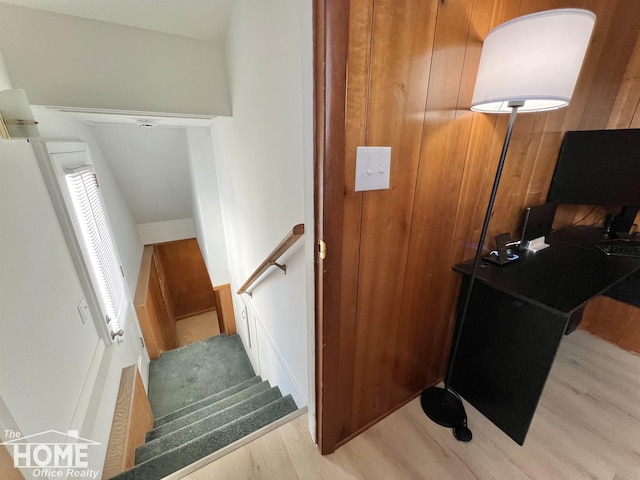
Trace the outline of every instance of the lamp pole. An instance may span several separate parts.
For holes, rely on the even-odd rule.
[[[459,318],[459,325],[456,329],[457,333],[453,342],[445,380],[445,389],[449,389],[453,367],[458,348],[461,335],[461,330],[465,320],[472,292],[473,285],[477,275],[477,270],[482,259],[482,252],[492,214],[495,201],[511,137],[514,124],[517,116],[518,108],[524,105],[524,102],[511,101],[508,105],[511,110],[510,116],[502,150],[493,185],[478,244],[471,274],[469,279],[469,283]]]
[[[508,105],[511,110],[507,130],[482,228],[467,289],[457,321],[455,337],[453,341],[443,388],[433,386],[427,389],[421,394],[421,404],[424,412],[435,422],[443,426],[454,428],[454,436],[461,441],[471,441],[472,434],[466,425],[466,413],[461,400],[450,388],[451,377],[456,356],[460,341],[461,335],[479,266],[482,259],[483,248],[491,218],[514,124],[518,113],[518,108],[525,104],[521,101],[511,101]]]

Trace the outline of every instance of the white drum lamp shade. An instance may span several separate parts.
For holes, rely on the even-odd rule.
[[[579,9],[557,9],[523,16],[504,23],[490,31],[484,42],[472,102],[471,110],[488,113],[510,113],[509,101],[525,103],[518,108],[519,112],[552,110],[568,105],[572,95],[590,39],[596,16],[590,11]]]

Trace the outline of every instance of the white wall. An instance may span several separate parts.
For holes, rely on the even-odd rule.
[[[295,224],[304,222],[309,236],[313,237],[313,219],[307,218],[306,204],[313,191],[305,191],[305,162],[312,162],[310,151],[303,138],[312,118],[305,95],[312,95],[302,84],[312,80],[303,60],[312,35],[309,18],[310,2],[294,0],[248,0],[234,4],[227,47],[233,110],[233,118],[219,120],[212,128],[214,155],[218,177],[233,290],[248,277]],[[314,299],[308,298],[307,273],[314,265],[300,242],[282,258],[288,267],[286,276],[278,269],[270,270],[253,290],[253,297],[244,296],[244,300],[254,313],[261,374],[280,385],[284,392],[292,393],[299,403],[306,403],[313,394],[313,385],[309,378],[309,357],[308,342],[313,319],[309,317],[309,308]],[[246,346],[248,340],[243,327],[239,327]],[[238,309],[239,298],[233,298]]]
[[[315,262],[317,251],[315,225],[315,170],[314,155],[315,133],[314,102],[314,62],[313,27],[313,1],[303,1],[300,6],[300,17],[301,33],[300,46],[301,50],[302,122],[302,128],[304,191],[305,229],[304,247],[306,290],[307,348],[307,365],[309,392],[308,397],[308,424],[312,439],[316,441],[317,426],[316,421],[316,329],[315,302]]]
[[[229,115],[230,107],[223,47],[202,41],[120,25],[14,6],[0,3],[0,44],[14,88],[26,89],[32,104],[156,112],[210,115]]]
[[[76,307],[84,295],[30,144],[26,140],[0,141],[0,222],[4,231],[0,238],[0,250],[2,254],[2,267],[0,271],[0,327],[3,333],[0,337],[0,393],[17,423],[27,433],[37,433],[44,427],[65,431],[70,427],[91,360],[100,339],[92,321],[83,324]]]
[[[187,129],[187,136],[189,151],[189,163],[191,178],[192,205],[198,242],[204,258],[212,284],[216,286],[229,283],[227,250],[226,249],[222,214],[216,169],[214,161],[210,129],[202,127],[192,127]]]
[[[60,431],[78,430],[82,437],[91,439],[101,444],[90,447],[88,459],[91,468],[100,469],[103,465],[121,372],[124,366],[136,363],[142,355],[145,368],[149,358],[139,345],[134,321],[128,321],[124,343],[105,345],[92,321],[82,322],[76,307],[83,296],[83,290],[32,147],[26,140],[0,141],[0,222],[3,226],[3,233],[0,237],[0,251],[4,252],[0,274],[0,374],[0,424],[29,435],[52,429]],[[5,431],[0,431],[0,436],[5,440]],[[24,472],[27,479],[34,472]]]
[[[149,245],[159,243],[188,239],[196,237],[196,228],[193,217],[183,219],[154,222],[142,224],[138,224],[137,227],[140,239],[143,245]]]

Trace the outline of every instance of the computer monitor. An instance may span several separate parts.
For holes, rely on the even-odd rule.
[[[614,222],[614,231],[629,230],[640,205],[640,129],[619,129],[613,130],[572,131],[566,133],[558,158],[547,201],[563,204],[589,205],[611,207],[624,207],[621,213]]]

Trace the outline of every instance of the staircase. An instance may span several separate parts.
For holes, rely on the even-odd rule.
[[[134,467],[113,478],[120,480],[151,480],[160,479],[244,437],[297,410],[297,406],[290,395],[283,397],[278,387],[273,387],[254,374],[239,337],[221,335],[207,340],[165,353],[150,365],[149,398],[155,417],[154,429],[146,434],[146,443],[136,449]]]

